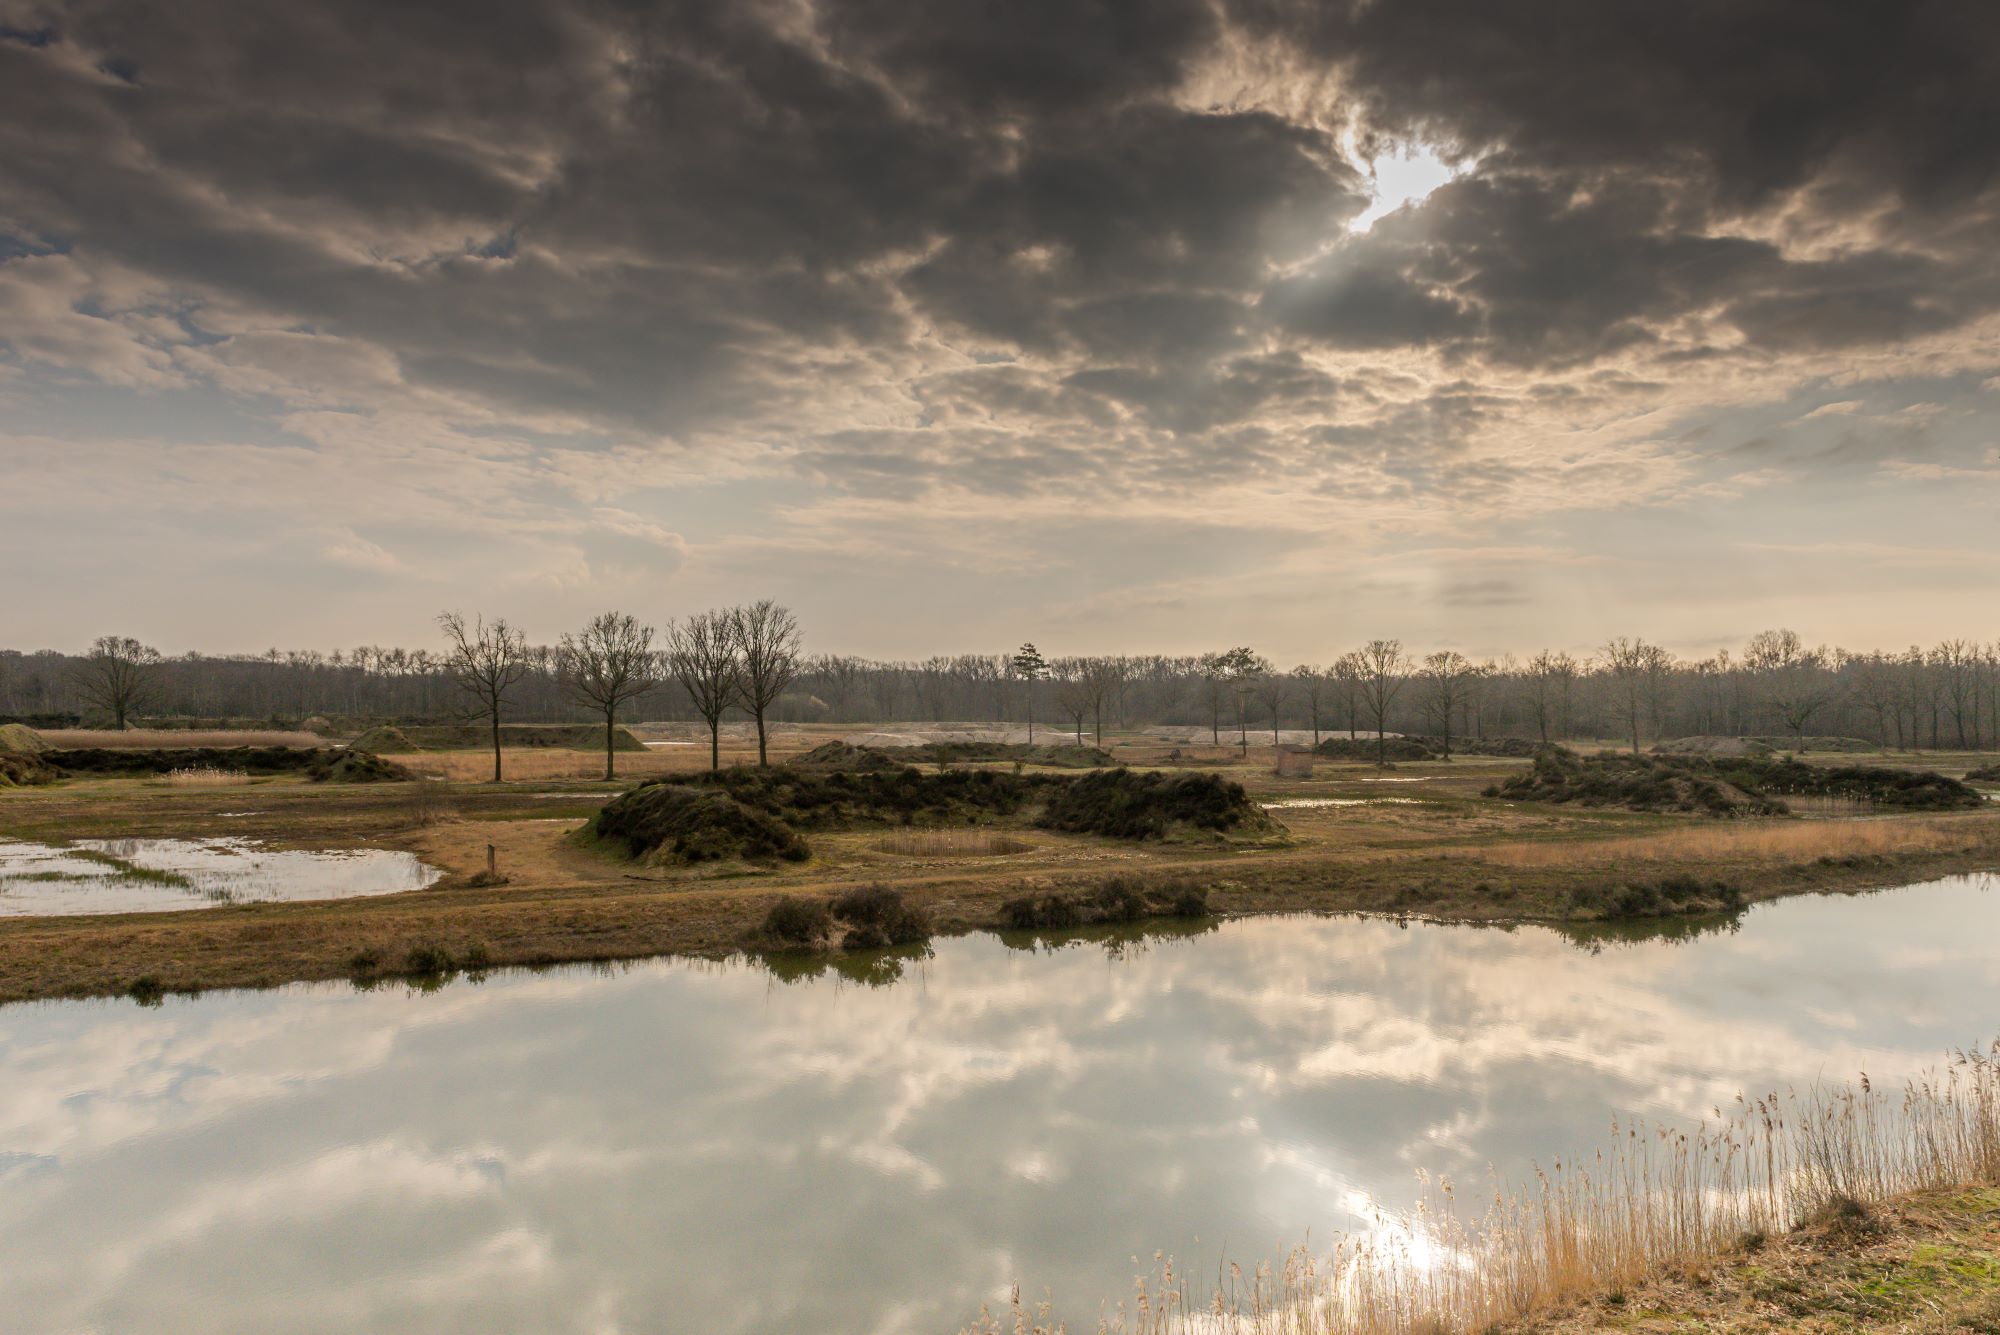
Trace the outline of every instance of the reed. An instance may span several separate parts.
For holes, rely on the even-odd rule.
[[[981,829],[949,829],[933,830],[911,829],[896,832],[875,843],[873,847],[879,851],[906,856],[963,857],[1008,855],[1027,851],[1033,847],[1028,842],[993,831]]]
[[[1943,1069],[1886,1092],[1864,1076],[1852,1085],[1739,1097],[1736,1106],[1693,1128],[1614,1122],[1611,1142],[1586,1160],[1557,1161],[1520,1185],[1490,1184],[1476,1214],[1469,1213],[1454,1182],[1426,1180],[1416,1209],[1337,1238],[1330,1250],[1299,1246],[1280,1265],[1231,1270],[1207,1293],[1162,1256],[1131,1299],[1103,1313],[1096,1328],[1105,1335],[1462,1335],[1537,1317],[1572,1301],[1628,1288],[1655,1274],[1701,1271],[1744,1242],[1807,1225],[1835,1226],[1884,1201],[1913,1192],[2000,1182],[2000,1042],[1989,1050],[1957,1053]],[[1026,1305],[1017,1293],[999,1313],[983,1311],[971,1335],[1048,1335],[1066,1330],[1046,1304]]]
[[[241,771],[226,770],[213,766],[192,766],[170,770],[162,776],[162,781],[171,786],[186,788],[211,788],[247,785],[253,780],[250,775]]]

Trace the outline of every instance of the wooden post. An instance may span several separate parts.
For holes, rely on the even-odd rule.
[[[487,857],[487,872],[489,876],[497,874],[497,863],[495,846],[489,842],[486,849]]]

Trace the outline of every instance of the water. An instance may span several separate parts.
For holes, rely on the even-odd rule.
[[[1584,937],[1355,919],[1259,918],[1177,936],[1028,950],[985,936],[948,941],[880,987],[825,972],[788,981],[758,966],[655,962],[623,969],[504,973],[434,991],[318,985],[135,1005],[127,1001],[0,1007],[0,1311],[9,1332],[355,1332],[951,1332],[1018,1277],[1031,1294],[1052,1286],[1074,1329],[1092,1329],[1098,1300],[1129,1295],[1134,1259],[1164,1247],[1205,1271],[1223,1254],[1249,1262],[1412,1201],[1419,1167],[1476,1182],[1489,1162],[1520,1176],[1534,1158],[1602,1143],[1612,1114],[1693,1118],[1743,1092],[1867,1072],[1891,1082],[2000,1029],[2000,898],[1994,878],[1962,878],[1902,891],[1761,905],[1721,930],[1684,923]]]
[[[223,837],[202,840],[157,838],[77,841],[67,847],[0,839],[0,916],[54,916],[203,909],[226,903],[331,899],[422,889],[443,875],[406,852],[378,849],[317,851],[273,850],[245,838]]]

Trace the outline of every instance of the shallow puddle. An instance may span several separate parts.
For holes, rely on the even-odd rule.
[[[381,849],[310,851],[268,849],[248,838],[222,837],[208,840],[166,839],[82,840],[63,846],[0,839],[0,917],[73,915],[186,910],[231,903],[334,899],[424,889],[443,874],[406,852]]]
[[[1357,806],[1361,805],[1418,804],[1418,799],[1394,797],[1346,798],[1324,797],[1285,799],[1262,803],[1263,808],[1267,810],[1302,809]]]

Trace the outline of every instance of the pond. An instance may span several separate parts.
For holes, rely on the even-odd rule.
[[[407,852],[382,849],[320,850],[272,850],[246,838],[224,837],[201,840],[160,838],[81,840],[60,846],[0,838],[0,916],[56,916],[202,909],[229,903],[342,898],[423,889],[443,875]]]
[[[10,1331],[231,1332],[953,1332],[1018,1278],[1030,1294],[1050,1287],[1074,1330],[1092,1329],[1099,1300],[1121,1298],[1157,1248],[1210,1275],[1224,1256],[1250,1263],[1413,1201],[1419,1169],[1471,1180],[1605,1142],[1611,1117],[1694,1118],[1743,1093],[1867,1073],[1892,1082],[2000,1030],[2000,889],[1992,877],[1965,877],[1878,895],[1800,898],[1754,908],[1736,921],[1581,935],[1343,918],[1271,917],[1051,946],[983,935],[939,942],[928,960],[849,962],[862,983],[821,966],[673,962],[462,978],[439,989],[321,985],[166,1000],[39,1003],[0,1008],[0,1295]]]

